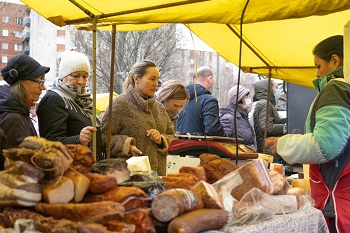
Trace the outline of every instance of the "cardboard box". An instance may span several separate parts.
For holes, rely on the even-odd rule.
[[[178,156],[180,155],[168,155],[167,158],[166,170],[166,174],[168,174],[179,173],[179,169],[183,166],[188,166],[195,167],[199,165],[200,163],[200,159],[197,157],[190,156],[182,157]]]

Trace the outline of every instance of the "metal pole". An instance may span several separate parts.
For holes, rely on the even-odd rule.
[[[93,76],[92,87],[93,105],[93,115],[92,113],[93,120],[92,118],[93,127],[96,127],[96,24],[97,20],[95,17],[93,20],[93,58],[92,62],[93,68]],[[96,159],[96,132],[93,132],[93,143],[92,147],[93,153],[94,158]]]
[[[111,61],[110,80],[109,100],[109,104],[108,111],[109,112],[108,117],[108,124],[107,131],[108,129],[107,139],[106,158],[107,159],[111,158],[110,157],[110,149],[111,133],[112,117],[112,104],[114,89],[114,65],[115,61],[116,33],[116,25],[113,25],[112,28],[112,44]]]

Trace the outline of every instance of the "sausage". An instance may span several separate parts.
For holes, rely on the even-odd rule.
[[[157,219],[162,222],[167,222],[180,215],[193,210],[197,209],[204,208],[204,204],[200,197],[199,197],[194,193],[189,190],[178,188],[180,189],[170,189],[163,192],[154,198],[151,205],[153,216]]]
[[[195,233],[204,231],[209,230],[216,230],[220,229],[225,226],[228,221],[228,213],[226,210],[218,209],[197,209],[177,217],[173,219],[170,223],[168,227],[168,233]]]

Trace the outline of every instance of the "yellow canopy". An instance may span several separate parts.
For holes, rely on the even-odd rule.
[[[346,22],[350,20],[350,1],[344,0],[250,0],[244,16],[243,35],[246,44],[243,48],[242,65],[245,71],[258,73],[281,79],[299,85],[311,87],[311,81],[315,76],[315,72],[311,50],[319,41],[329,36],[337,34],[343,34],[343,28]],[[22,2],[58,26],[73,25],[81,29],[91,29],[93,20],[95,20],[97,28],[103,30],[111,30],[110,25],[115,24],[118,31],[143,30],[154,28],[166,23],[183,23],[221,55],[228,60],[238,65],[239,35],[239,23],[246,1],[238,0],[136,0],[129,1],[120,0],[22,0]]]
[[[96,111],[98,114],[105,111],[107,107],[109,104],[109,99],[110,93],[102,93],[100,94],[96,94]],[[117,97],[118,95],[117,93],[113,93],[113,98]]]

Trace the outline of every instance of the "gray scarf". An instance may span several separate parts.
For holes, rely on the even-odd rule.
[[[74,106],[79,106],[79,110],[85,115],[90,118],[92,123],[92,108],[93,110],[92,103],[92,99],[90,93],[86,91],[86,88],[78,88],[74,86],[69,86],[63,83],[61,80],[57,79],[55,83],[53,84],[53,88],[50,90],[54,91],[60,95],[64,101],[67,109],[68,108],[74,109],[77,111],[76,107]],[[100,121],[98,117],[96,117],[96,126],[99,127],[100,125]]]

